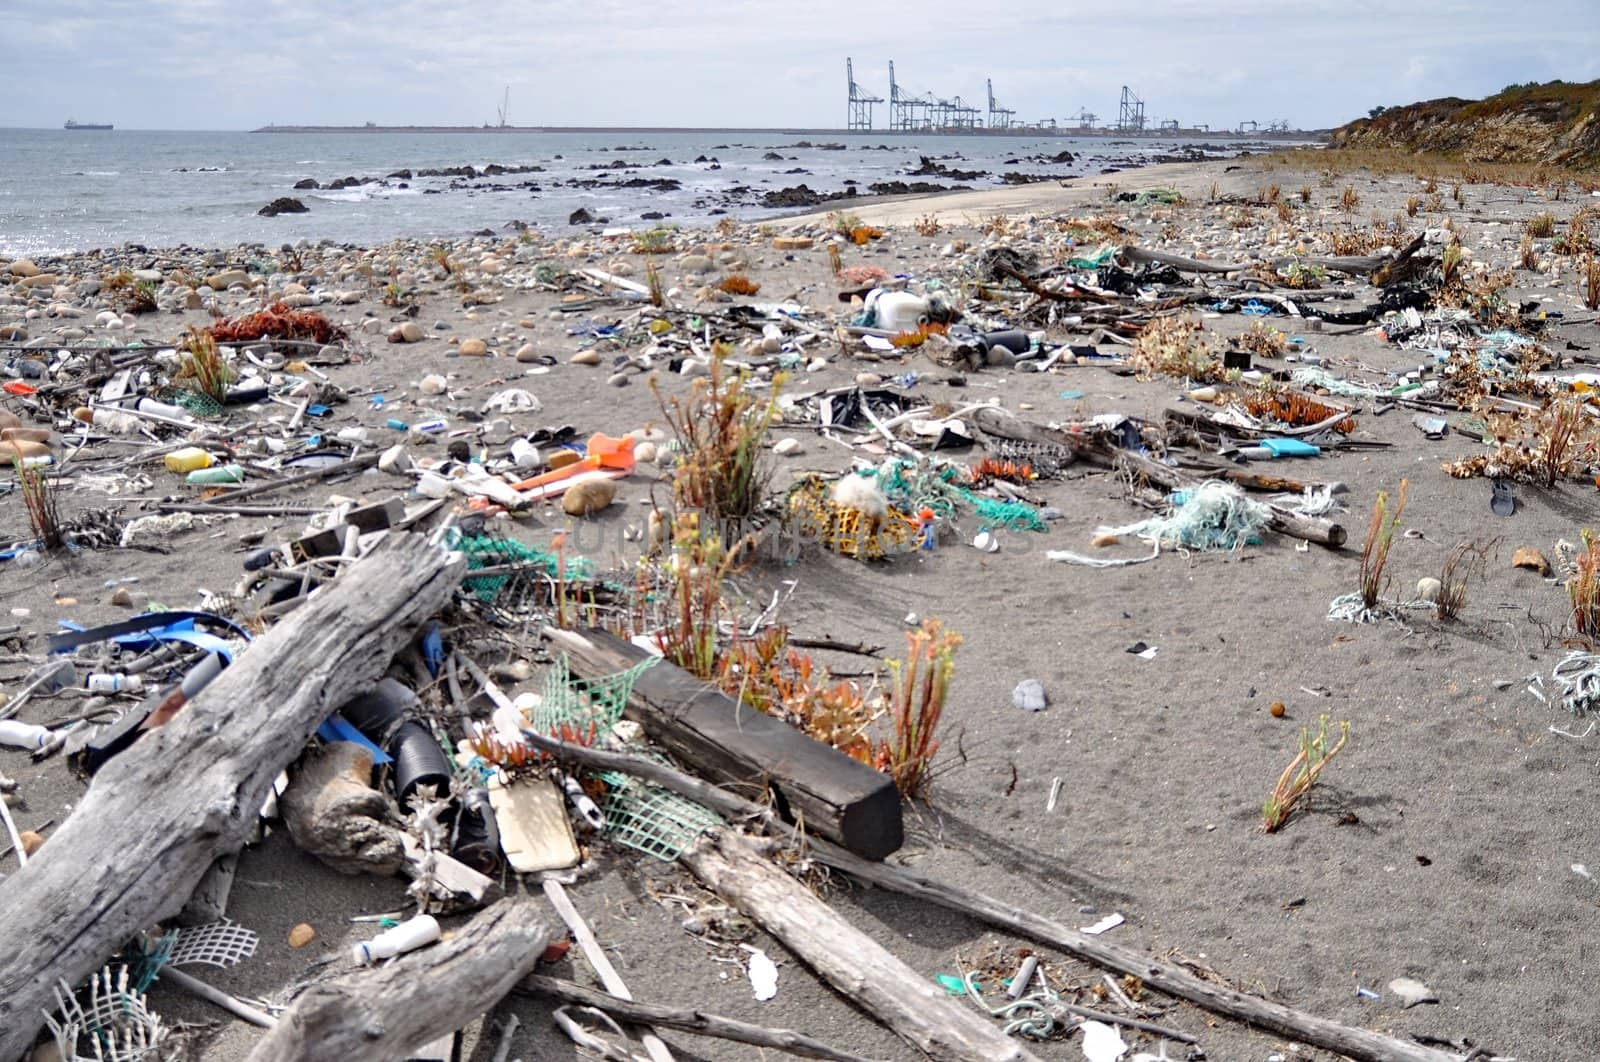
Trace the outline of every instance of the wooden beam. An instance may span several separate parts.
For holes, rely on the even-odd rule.
[[[298,755],[321,720],[375,680],[418,625],[447,603],[465,566],[417,536],[395,535],[257,641],[166,725],[149,733],[103,766],[67,821],[26,866],[4,883],[9,908],[27,916],[0,919],[0,1059],[24,1055],[53,1003],[52,990],[59,978],[76,986],[142,928],[177,913],[216,858],[241,847],[277,775]]]
[[[380,967],[351,973],[307,989],[249,1054],[247,1062],[290,1062],[310,1058],[338,1059],[342,1062],[390,1062],[460,1028],[497,1005],[533,967],[552,936],[551,925],[534,899],[521,897],[498,901],[440,943],[403,955]]]
[[[1007,1035],[988,1015],[945,993],[929,976],[915,971],[866,934],[854,928],[806,888],[770,862],[741,835],[727,830],[707,834],[679,858],[712,891],[770,933],[842,994],[935,1062],[1036,1062],[1037,1056]]]
[[[770,787],[782,815],[868,859],[880,859],[898,849],[904,840],[900,797],[889,777],[814,739],[780,719],[747,707],[664,660],[643,672],[634,684],[625,712],[670,753],[715,781],[757,796]],[[573,632],[547,628],[544,633],[557,650],[567,652],[574,674],[590,679],[629,669],[650,656],[646,651],[602,631]]]

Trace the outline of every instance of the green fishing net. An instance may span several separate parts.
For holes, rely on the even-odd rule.
[[[717,815],[700,805],[630,775],[610,771],[596,773],[606,788],[599,805],[606,819],[605,834],[612,841],[670,862],[705,831],[721,823]],[[574,679],[564,654],[547,670],[540,704],[531,713],[535,731],[602,745],[620,719],[638,676],[658,661],[652,656],[624,671],[591,679]],[[645,752],[646,756],[664,764],[668,762],[657,754]]]
[[[552,552],[510,539],[494,536],[458,536],[452,545],[467,558],[469,573],[463,581],[466,588],[485,603],[493,603],[514,576],[523,576],[531,572],[554,578],[562,577],[560,559]],[[564,578],[568,580],[587,579],[595,573],[593,563],[584,558],[574,558],[566,561]],[[527,571],[474,577],[469,572],[473,570],[512,564],[523,566]]]
[[[223,415],[223,405],[204,393],[193,389],[174,385],[158,390],[157,395],[159,400],[181,407],[197,417],[204,419],[214,419]]]

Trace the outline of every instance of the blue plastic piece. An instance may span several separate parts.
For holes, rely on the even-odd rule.
[[[352,742],[367,748],[372,754],[372,761],[375,766],[381,766],[392,762],[392,758],[338,713],[334,713],[319,726],[316,732],[317,737],[327,743],[342,741]]]
[[[422,640],[422,650],[425,663],[432,677],[437,678],[445,659],[445,653],[441,635],[437,623],[432,623],[429,627]]]
[[[1320,447],[1294,438],[1262,439],[1260,445],[1271,453],[1274,458],[1289,457],[1307,457],[1318,456],[1321,452]]]

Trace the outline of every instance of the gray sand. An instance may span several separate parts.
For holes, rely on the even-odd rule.
[[[799,580],[782,616],[799,634],[864,640],[900,652],[906,612],[942,617],[964,636],[932,804],[908,809],[909,842],[895,860],[1080,927],[1116,911],[1128,920],[1105,938],[1330,1019],[1387,1032],[1463,1039],[1524,1060],[1589,1060],[1600,1037],[1590,943],[1600,925],[1600,886],[1572,865],[1600,866],[1587,808],[1600,736],[1574,720],[1523,692],[1527,674],[1548,672],[1565,651],[1552,635],[1566,620],[1565,591],[1507,563],[1514,548],[1572,539],[1596,518],[1595,486],[1578,480],[1549,491],[1519,486],[1516,516],[1492,517],[1486,481],[1447,479],[1439,462],[1483,450],[1462,436],[1426,442],[1399,409],[1381,418],[1361,414],[1356,438],[1393,442],[1392,450],[1330,455],[1287,472],[1347,482],[1351,544],[1337,553],[1275,536],[1235,554],[1167,553],[1154,563],[1105,572],[1047,562],[1046,548],[1085,551],[1094,528],[1143,518],[1114,476],[1081,467],[1037,490],[1067,515],[1045,535],[1007,534],[993,556],[959,543],[871,567],[821,552],[738,580],[749,601],[764,602],[782,579]],[[780,962],[778,997],[757,1004],[740,969],[685,933],[671,896],[708,899],[682,871],[603,845],[573,895],[637,997],[797,1029],[870,1057],[909,1058],[913,1053],[758,932],[751,940]],[[552,296],[519,293],[468,322],[451,292],[437,291],[418,319],[454,323],[438,336],[485,334],[502,313],[534,322],[492,359],[445,359],[444,341],[392,346],[365,335],[369,358],[332,376],[397,395],[428,370],[459,374],[458,400],[474,407],[508,379],[537,393],[545,411],[512,418],[522,428],[564,423],[615,434],[661,419],[646,386],[605,387],[606,370],[565,364],[581,344],[547,316]],[[1224,193],[1250,194],[1269,181],[1310,184],[1325,227],[1345,182],[1388,218],[1419,183],[1354,175],[1324,189],[1315,174],[1234,172],[1217,163],[1115,175],[1126,191],[1176,183],[1191,199],[1181,210],[1107,204],[1104,189],[1035,186],[854,210],[891,228],[886,254],[847,255],[920,277],[949,239],[980,240],[971,224],[1001,212],[1117,215],[1150,247],[1168,223],[1190,228],[1221,213],[1204,202],[1214,180]],[[244,855],[230,915],[262,935],[258,956],[234,971],[203,973],[220,987],[270,999],[372,931],[347,919],[403,906],[402,882],[337,876],[276,835]],[[0,579],[0,608],[30,608],[27,630],[45,633],[58,617],[91,623],[119,618],[104,582],[137,574],[152,601],[185,608],[239,578],[238,534],[265,525],[274,541],[296,523],[235,519],[174,538],[170,555],[93,551]],[[1461,539],[1500,536],[1499,557],[1454,624],[1415,612],[1404,622],[1352,625],[1325,619],[1328,601],[1355,588],[1358,545],[1375,492],[1405,478],[1412,483],[1404,524],[1425,536],[1397,541],[1390,564],[1401,597]],[[1182,392],[1177,380],[1141,381],[1082,366],[1044,376],[984,369],[962,390],[937,381],[949,374],[913,355],[920,397],[959,403],[994,394],[1039,421],[1112,411],[1155,417]],[[840,880],[825,894],[838,910],[931,978],[1023,943],[962,918]],[[1298,740],[1322,712],[1351,722],[1352,738],[1301,815],[1276,836],[1260,832],[1260,807]],[[1574,203],[1537,203],[1520,190],[1472,185],[1451,209],[1478,257],[1508,262],[1527,216],[1549,207],[1563,224]],[[1159,1020],[1195,1035],[1211,1060],[1335,1057],[1155,997]],[[765,291],[840,313],[821,250],[784,254],[756,249],[749,272]],[[37,767],[5,750],[0,769],[21,781],[20,826],[67,816],[80,788],[59,758]],[[257,1032],[161,986],[152,999],[169,1020],[204,1023],[192,1057],[242,1059]],[[1412,368],[1424,358],[1371,337],[1305,334],[1334,370]],[[595,518],[618,562],[631,558],[621,528],[641,523],[655,468],[640,467],[618,506]],[[534,1004],[507,1002],[523,1021],[513,1058],[580,1058]],[[1585,322],[1573,278],[1518,273],[1516,294]],[[804,440],[803,455],[776,459],[779,487],[802,469],[843,470],[852,455],[803,431],[778,431]],[[753,1049],[667,1033],[682,1059],[767,1058]],[[796,391],[845,384],[865,366],[830,350],[830,366],[793,383]],[[521,378],[510,353],[524,337],[562,362],[546,375]],[[1428,982],[1442,1003],[1402,1011],[1387,982],[1406,975]],[[1220,258],[1261,244],[1271,213],[1251,231],[1211,230]],[[519,537],[542,544],[571,521],[554,508],[516,525]],[[1012,707],[1011,688],[1028,677],[1042,680],[1052,704],[1036,715]],[[1099,971],[1046,953],[1051,974],[1088,987]],[[375,473],[337,491],[382,497],[406,485]],[[1600,340],[1592,323],[1553,328],[1551,346]],[[381,425],[383,415],[352,401],[332,423]],[[193,315],[146,319],[146,333],[171,340]],[[1077,1037],[1036,1047],[1042,1058],[1082,1058]],[[948,228],[933,238],[914,235],[907,223],[934,212]],[[286,934],[302,920],[319,930],[308,949],[290,950]],[[470,1058],[489,1060],[495,1040],[469,1026]],[[1249,320],[1234,315],[1205,322],[1219,332],[1241,331]],[[35,702],[24,719],[65,712],[60,702]],[[18,503],[0,506],[8,531],[21,531]],[[185,490],[159,469],[152,495]],[[333,316],[386,311],[372,297]],[[547,971],[589,980],[580,960]],[[1150,661],[1124,651],[1139,640],[1159,649]],[[1055,778],[1063,791],[1053,814],[1044,809]]]

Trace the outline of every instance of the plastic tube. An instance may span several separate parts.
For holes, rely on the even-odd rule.
[[[196,485],[207,485],[237,483],[243,482],[245,478],[244,469],[235,463],[190,471],[185,478],[186,483]]]
[[[353,945],[352,957],[359,965],[370,965],[380,960],[390,958],[440,940],[442,935],[439,924],[432,915],[420,915],[387,930],[370,941]]]
[[[24,723],[13,720],[0,721],[0,744],[32,750],[44,747],[51,740],[51,733],[49,729],[42,726]]]
[[[92,693],[141,692],[144,688],[142,678],[138,675],[132,675],[116,673],[91,673],[87,677],[85,686]]]
[[[447,795],[452,775],[448,759],[430,732],[417,722],[408,722],[401,726],[390,741],[387,751],[394,760],[394,783],[397,796],[402,808],[420,785],[431,785],[441,797]]]
[[[391,734],[405,718],[407,711],[420,703],[415,693],[397,680],[385,677],[371,690],[352,699],[340,708],[339,713],[365,736],[374,742],[385,743]]]

